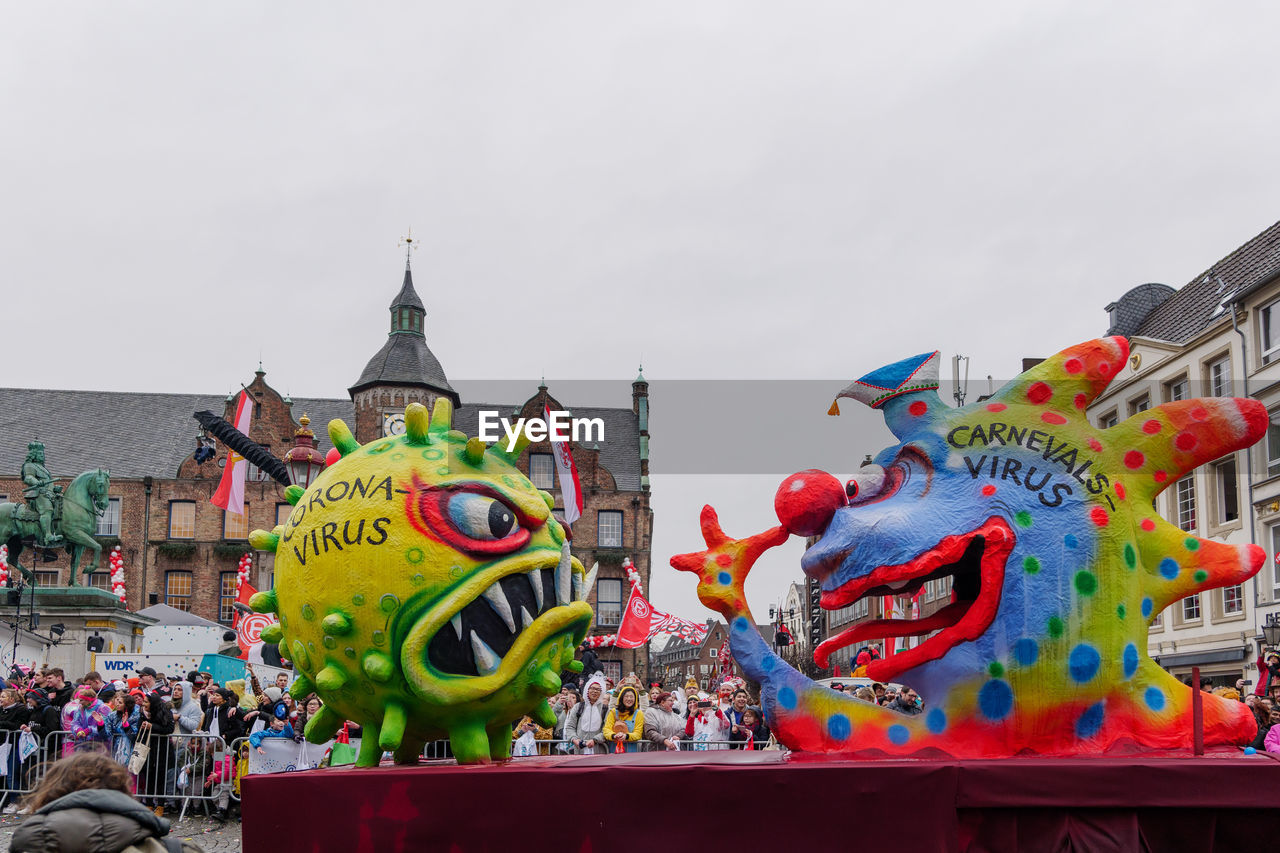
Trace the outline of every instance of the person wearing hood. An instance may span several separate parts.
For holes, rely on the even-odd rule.
[[[634,684],[626,683],[619,689],[616,703],[608,712],[604,725],[604,734],[615,743],[615,752],[636,752],[639,748],[638,744],[643,736],[645,715],[644,710],[640,707],[639,690]]]
[[[644,721],[644,737],[652,743],[654,749],[677,750],[685,728],[685,720],[675,711],[676,703],[675,694],[668,692],[659,692],[651,702],[645,712]]]
[[[245,727],[243,717],[237,706],[239,699],[235,692],[226,688],[219,688],[209,693],[209,705],[202,719],[199,730],[220,736],[228,745],[236,739],[243,736]]]
[[[1256,696],[1268,697],[1271,686],[1280,683],[1280,654],[1273,650],[1268,652],[1260,652],[1257,662],[1258,676],[1254,692]]]
[[[183,682],[176,682],[172,688],[171,703],[179,730],[184,735],[191,735],[199,728],[203,714],[200,704],[188,692],[187,685]]]
[[[61,730],[60,718],[57,709],[50,704],[46,692],[41,689],[28,690],[24,698],[29,711],[28,724],[21,729],[41,738],[52,732]]]
[[[277,716],[276,710],[285,692],[277,686],[273,685],[264,689],[260,697],[258,706],[254,709],[245,713],[243,718],[244,722],[250,726],[249,734],[255,734],[269,727],[271,720]]]
[[[112,741],[112,754],[116,761],[123,765],[127,766],[130,759],[141,721],[141,711],[137,704],[137,697],[121,690],[113,694],[110,701],[112,712],[107,718],[106,726]]]
[[[110,734],[107,728],[107,720],[112,710],[97,698],[97,692],[91,687],[83,685],[75,689],[72,699],[62,709],[60,722],[63,730],[69,733],[63,746],[66,751],[96,750],[105,752],[110,741]]]
[[[588,679],[582,700],[568,714],[565,725],[565,736],[574,746],[577,754],[596,754],[605,752],[603,747],[606,742],[602,735],[605,717],[609,712],[608,702],[604,695],[604,678],[598,673]]]
[[[130,778],[126,769],[104,754],[85,752],[75,754],[51,765],[27,803],[33,814],[17,826],[8,849],[25,853],[55,853],[72,850],[87,853],[118,853],[126,849],[157,853],[164,850],[200,853],[203,849],[191,841],[168,838],[170,822],[155,815],[128,793]]]
[[[22,729],[26,725],[29,715],[29,711],[18,692],[11,688],[0,689],[0,735],[9,746],[8,756],[5,762],[5,777],[0,780],[0,791],[5,792],[0,802],[9,800],[9,791],[21,787],[21,767],[19,741]]]

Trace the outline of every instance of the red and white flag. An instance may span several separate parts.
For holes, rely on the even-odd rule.
[[[233,624],[240,650],[240,659],[255,663],[265,663],[262,656],[263,642],[261,638],[262,630],[276,621],[272,615],[251,612],[248,605],[250,599],[257,591],[248,581],[241,581],[239,585]]]
[[[243,515],[247,461],[236,452],[229,450],[227,454],[223,474],[217,489],[210,502],[232,514]],[[238,401],[234,424],[236,429],[247,436],[251,425],[253,406],[246,393],[242,391]]]
[[[698,645],[705,640],[707,629],[706,625],[692,622],[655,609],[641,594],[638,586],[633,586],[613,645],[619,648],[638,648],[660,633],[674,634]]]
[[[559,481],[564,504],[564,516],[566,524],[571,525],[582,516],[583,502],[578,474],[568,439],[558,440],[554,434],[550,436]],[[548,405],[544,404],[545,423],[551,424],[551,412]]]

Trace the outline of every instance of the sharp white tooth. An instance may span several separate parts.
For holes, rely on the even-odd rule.
[[[522,606],[520,609],[520,613],[522,622],[522,628],[527,629],[532,625],[533,619],[529,614],[527,610]]]
[[[470,640],[479,675],[488,675],[496,672],[500,665],[501,660],[491,648],[480,639],[474,630],[470,634]]]
[[[516,629],[513,615],[509,604],[499,584],[495,583],[483,592],[483,596],[503,619],[510,631],[514,633]]]
[[[531,570],[527,574],[532,585],[538,612],[542,612],[544,601],[544,592],[541,577],[541,570]]]
[[[450,623],[453,627],[456,633],[458,641],[461,641],[463,637],[463,633],[461,612],[459,612],[451,618]]]
[[[555,571],[555,586],[558,605],[568,605],[571,601],[571,579],[572,571],[568,542],[562,548],[561,560]]]

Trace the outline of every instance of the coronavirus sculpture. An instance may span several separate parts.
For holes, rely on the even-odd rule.
[[[1127,361],[1128,343],[1115,337],[1081,344],[1041,363],[984,401],[956,409],[937,395],[937,352],[909,359],[868,374],[840,393],[880,410],[899,443],[884,450],[844,486],[824,471],[803,471],[784,480],[774,501],[782,526],[739,541],[725,536],[711,507],[703,510],[702,527],[708,550],[673,558],[674,567],[699,575],[699,598],[729,620],[733,657],[763,688],[762,701],[771,726],[785,744],[808,751],[946,754],[957,757],[1097,753],[1122,744],[1151,748],[1188,747],[1192,738],[1192,692],[1147,656],[1147,627],[1160,610],[1186,596],[1241,582],[1259,570],[1265,555],[1257,545],[1231,545],[1196,537],[1166,522],[1152,509],[1155,496],[1199,465],[1255,443],[1267,431],[1267,412],[1256,400],[1226,398],[1182,400],[1144,411],[1109,429],[1095,429],[1084,412]],[[917,645],[869,664],[868,677],[911,685],[926,699],[923,713],[909,716],[817,686],[778,658],[755,630],[742,585],[758,555],[793,534],[818,537],[802,557],[803,570],[820,584],[823,608],[842,608],[866,596],[911,595],[929,580],[951,578],[952,602],[926,618],[872,620],[824,642],[814,656],[824,666],[833,650],[873,639],[915,637]],[[1255,735],[1254,717],[1240,703],[1204,694],[1203,721],[1206,744],[1245,743]]]
[[[478,763],[510,756],[511,722],[528,713],[547,727],[556,720],[545,698],[559,691],[561,671],[581,668],[573,653],[590,627],[589,585],[579,561],[570,556],[565,530],[551,514],[552,496],[535,488],[514,464],[527,440],[508,451],[451,429],[452,406],[439,399],[430,414],[418,403],[406,407],[404,434],[360,445],[342,421],[329,423],[330,438],[342,457],[305,490],[293,485],[285,491],[294,508],[285,525],[251,534],[253,547],[275,552],[275,587],[250,602],[255,611],[276,613],[280,621],[261,635],[294,664],[298,677],[290,691],[299,697],[317,691],[325,706],[305,727],[308,741],[325,742],[349,719],[364,726],[357,765],[373,766],[387,750],[402,764],[416,761],[427,741],[447,736],[459,763]]]

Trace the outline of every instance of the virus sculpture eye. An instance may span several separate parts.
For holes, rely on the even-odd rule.
[[[522,521],[518,512],[490,488],[479,484],[466,484],[457,487],[443,488],[423,488],[419,493],[417,508],[430,533],[443,542],[461,551],[476,554],[504,554],[523,548],[530,540],[531,530],[541,526],[541,521],[527,518]]]

